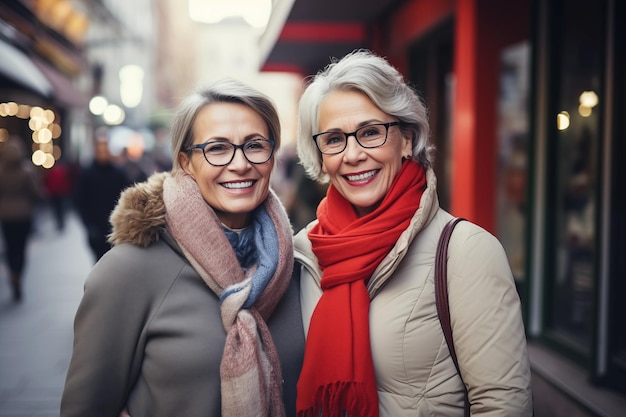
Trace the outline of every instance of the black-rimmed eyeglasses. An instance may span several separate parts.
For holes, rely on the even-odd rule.
[[[235,153],[237,149],[241,149],[246,160],[253,164],[262,164],[268,161],[272,156],[275,145],[275,141],[271,139],[260,138],[247,141],[244,144],[238,145],[223,140],[215,141],[211,141],[200,144],[191,145],[186,149],[189,151],[196,149],[202,150],[205,159],[210,165],[217,166],[224,166],[230,164],[234,158]]]
[[[342,152],[346,149],[348,138],[354,136],[359,145],[364,148],[374,148],[379,147],[385,144],[388,136],[389,127],[400,125],[400,122],[384,123],[372,124],[361,127],[355,131],[350,133],[339,131],[329,131],[316,134],[312,136],[318,148],[322,154],[331,155],[337,154]]]

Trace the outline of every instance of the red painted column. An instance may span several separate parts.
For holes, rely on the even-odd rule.
[[[495,179],[497,146],[496,139],[496,123],[499,64],[498,58],[499,50],[495,46],[493,40],[493,22],[489,13],[490,5],[484,4],[483,10],[488,13],[481,13],[480,0],[457,0],[454,62],[455,64],[456,86],[453,116],[453,132],[451,210],[454,215],[464,217],[493,232],[495,227],[495,204],[496,184]]]
[[[475,105],[476,97],[475,85],[476,75],[477,35],[476,0],[458,0],[457,5],[455,35],[454,62],[456,83],[453,116],[452,139],[453,143],[452,168],[451,210],[454,215],[464,217],[476,222],[477,214],[474,205],[475,195],[477,191],[475,162],[476,164],[476,109]]]

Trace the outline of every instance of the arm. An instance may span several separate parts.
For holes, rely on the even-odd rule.
[[[468,387],[472,416],[532,416],[532,400],[530,386],[530,371],[520,302],[504,250],[496,238],[481,228],[467,222],[462,222],[453,233],[449,248],[448,269],[448,280],[451,318],[454,342],[464,382]]]
[[[74,325],[74,346],[62,398],[61,417],[98,416],[117,417],[125,405],[141,360],[137,353],[142,354],[144,349],[139,345],[147,314],[147,297],[142,295],[136,288],[141,281],[125,259],[122,251],[108,253],[94,268],[87,278],[84,295],[77,312]]]

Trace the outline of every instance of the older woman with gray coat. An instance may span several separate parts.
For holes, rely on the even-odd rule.
[[[172,172],[160,173],[125,191],[112,215],[114,247],[101,258],[87,278],[84,295],[76,315],[74,345],[61,404],[61,417],[162,417],[183,416],[188,417],[295,416],[295,386],[301,366],[304,337],[300,313],[298,281],[291,281],[293,258],[292,231],[285,210],[269,186],[275,152],[280,144],[280,124],[275,108],[268,97],[234,80],[221,80],[199,91],[182,102],[172,128],[172,148],[175,160]]]
[[[531,416],[532,408],[529,364],[519,299],[505,254],[499,241],[484,229],[468,221],[460,222],[452,234],[448,250],[448,292],[453,340],[460,371],[455,368],[436,310],[434,276],[436,247],[444,226],[454,217],[439,206],[433,169],[426,110],[419,96],[407,85],[400,73],[385,60],[367,51],[354,51],[313,77],[300,100],[298,154],[310,178],[329,184],[327,195],[317,208],[317,218],[295,236],[296,273],[301,275],[303,320],[307,335],[303,367],[298,383],[297,407],[299,416],[346,417],[463,416],[467,397],[472,416]]]

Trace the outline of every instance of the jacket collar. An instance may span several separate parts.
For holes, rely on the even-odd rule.
[[[439,203],[437,193],[437,181],[436,176],[432,168],[427,168],[427,184],[418,209],[413,216],[408,228],[402,233],[397,242],[389,253],[381,262],[369,281],[367,287],[371,299],[377,294],[405,256],[411,243],[415,238],[431,221],[439,208]],[[319,284],[322,273],[318,266],[317,259],[311,248],[311,244],[307,236],[308,232],[318,221],[314,220],[299,232],[294,238],[295,259],[304,266]]]
[[[129,243],[145,247],[160,239],[166,226],[166,211],[163,199],[163,182],[170,174],[166,172],[153,174],[147,181],[136,184],[123,191],[117,204],[110,217],[113,232],[109,236],[109,241],[113,244]]]

